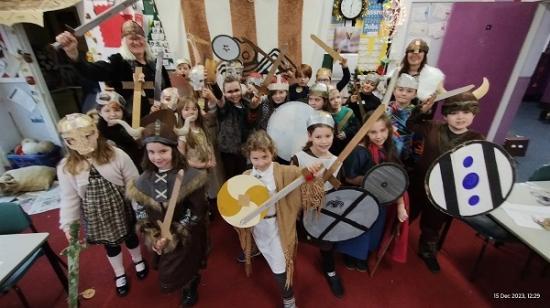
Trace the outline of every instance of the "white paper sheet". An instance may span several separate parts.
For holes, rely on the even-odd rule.
[[[409,35],[415,36],[419,36],[424,37],[428,35],[428,24],[425,22],[412,22],[409,27]]]
[[[539,218],[543,219],[546,218],[550,218],[550,206],[528,206],[519,204],[511,203],[507,203],[505,207],[503,207],[504,211],[509,215],[516,224],[523,227],[535,229],[540,230],[544,230],[541,226],[534,221],[534,219]]]
[[[30,112],[32,112],[36,106],[36,102],[34,100],[28,93],[23,90],[19,88],[15,88],[15,90],[8,95],[8,99],[17,104],[23,107]]]
[[[441,20],[447,20],[450,15],[452,6],[452,4],[434,3],[436,4],[432,4],[432,16]]]

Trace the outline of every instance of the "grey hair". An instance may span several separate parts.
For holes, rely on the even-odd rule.
[[[126,40],[126,37],[123,37],[121,41],[121,45],[119,49],[119,52],[124,60],[131,61],[136,60],[136,58],[133,53],[129,50]],[[145,57],[146,61],[155,61],[155,58],[149,45],[146,39],[145,40]]]

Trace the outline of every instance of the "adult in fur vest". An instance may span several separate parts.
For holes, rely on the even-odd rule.
[[[424,103],[431,97],[440,92],[444,92],[445,90],[443,86],[445,76],[442,71],[437,68],[427,64],[427,56],[429,48],[426,42],[421,39],[415,39],[407,45],[406,52],[399,72],[397,76],[400,76],[404,73],[408,74],[416,78],[418,82],[417,97],[418,101],[412,103],[418,105],[419,102]],[[379,91],[383,94],[386,83],[381,82],[379,85]],[[387,77],[393,76],[393,70],[388,72]]]
[[[80,54],[77,48],[78,42],[74,35],[67,31],[60,34],[56,37],[56,41],[61,44],[65,53],[73,65],[80,74],[91,80],[100,81],[104,81],[118,93],[122,95],[129,104],[127,110],[131,111],[133,103],[133,89],[123,89],[122,85],[122,81],[130,81],[134,80],[133,75],[136,67],[140,66],[143,70],[143,76],[137,76],[137,78],[142,78],[146,81],[154,81],[155,77],[155,59],[149,45],[146,40],[146,36],[143,28],[134,21],[130,20],[123,23],[121,36],[122,38],[120,52],[109,56],[108,61],[98,61],[93,63],[87,62],[84,58],[84,54]],[[153,89],[144,90],[145,96],[142,93],[141,102],[141,118],[148,114],[152,105]],[[162,73],[162,89],[166,88],[171,86],[168,73],[163,66]]]
[[[127,191],[128,197],[137,202],[136,214],[138,221],[138,230],[143,233],[146,245],[154,251],[153,258],[153,267],[158,270],[161,290],[169,292],[181,289],[183,306],[190,306],[196,303],[198,299],[197,291],[200,280],[199,269],[205,265],[206,251],[206,225],[207,203],[205,195],[205,186],[207,178],[206,171],[188,167],[185,157],[177,150],[178,136],[174,131],[173,126],[164,124],[160,121],[156,121],[146,126],[143,132],[143,140],[146,150],[146,155],[142,165],[144,172],[136,181],[129,184]],[[184,174],[170,226],[171,240],[162,236],[157,220],[163,222],[168,211],[168,205],[176,180],[177,172],[183,169]]]

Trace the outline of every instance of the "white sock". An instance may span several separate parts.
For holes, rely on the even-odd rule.
[[[118,277],[125,274],[125,271],[123,263],[123,257],[122,253],[119,253],[119,254],[113,257],[108,257],[108,260],[112,267],[116,278],[117,277]]]
[[[139,244],[137,247],[130,249],[131,248],[127,248],[131,257],[133,262],[136,263],[142,261],[142,256]]]
[[[293,297],[286,299],[283,298],[283,304],[284,308],[296,308],[295,298]]]
[[[336,272],[334,271],[330,272],[327,272],[327,276],[332,277],[336,276]]]

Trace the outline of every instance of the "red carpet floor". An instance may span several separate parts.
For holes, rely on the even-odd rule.
[[[497,248],[489,246],[474,283],[467,278],[479,251],[482,242],[470,228],[460,223],[454,223],[439,258],[443,270],[437,274],[430,273],[416,254],[416,244],[418,237],[418,228],[416,222],[411,229],[408,264],[398,264],[387,260],[383,261],[375,276],[371,279],[367,273],[346,270],[339,258],[337,265],[343,280],[346,293],[344,299],[337,299],[331,294],[327,284],[321,275],[318,250],[311,246],[303,245],[299,247],[295,280],[295,294],[298,306],[302,308],[319,307],[550,307],[550,272],[541,277],[544,263],[538,256],[533,260],[526,278],[520,278],[520,274],[528,255],[529,250],[521,244],[510,244]],[[236,234],[225,222],[218,218],[211,227],[213,249],[208,262],[208,268],[203,272],[197,307],[281,307],[280,298],[272,275],[265,261],[260,257],[254,260],[252,277],[247,278],[241,265],[235,262],[235,257],[239,251]],[[114,290],[112,274],[102,247],[92,246],[81,254],[80,289],[95,288],[96,294],[94,298],[81,301],[81,307],[179,307],[179,294],[161,294],[158,287],[157,276],[153,271],[145,281],[138,281],[134,275],[129,256],[125,251],[125,260],[131,283],[130,294],[124,298],[117,297]],[[46,258],[42,258],[28,272],[19,285],[33,307],[66,307],[65,294]],[[57,229],[58,211],[31,216],[38,230],[51,233],[49,241],[54,251],[59,252],[66,244],[63,234]],[[512,293],[540,293],[540,299],[493,299],[493,293]],[[0,307],[7,308],[22,306],[13,291],[0,296]]]

